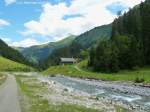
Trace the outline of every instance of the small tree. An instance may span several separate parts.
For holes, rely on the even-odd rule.
[[[80,58],[85,59],[87,59],[89,55],[89,52],[86,50],[82,50],[80,53]]]

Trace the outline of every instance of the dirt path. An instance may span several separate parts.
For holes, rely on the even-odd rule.
[[[75,64],[74,68],[81,72],[83,71],[76,65]]]
[[[4,84],[3,83],[0,87],[0,112],[21,112],[21,110],[19,102],[17,90],[17,86],[15,78],[13,75],[8,75],[8,77]]]

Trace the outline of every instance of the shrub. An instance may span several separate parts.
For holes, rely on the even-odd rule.
[[[143,78],[142,78],[137,77],[135,80],[135,83],[142,83],[146,80]]]

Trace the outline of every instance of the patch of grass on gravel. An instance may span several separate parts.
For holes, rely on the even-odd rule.
[[[22,111],[25,112],[100,112],[100,111],[92,109],[86,108],[81,106],[75,105],[71,105],[63,104],[57,105],[49,104],[49,102],[45,99],[42,98],[39,93],[43,93],[45,91],[44,87],[45,86],[40,83],[34,83],[34,80],[32,84],[32,78],[31,78],[24,76],[16,76],[17,83],[19,84],[20,88],[20,89],[24,95],[25,95],[28,100],[23,100],[25,99],[21,100],[22,107],[23,106],[24,106]],[[28,106],[24,107],[26,106],[23,104],[27,104],[28,102]],[[26,108],[27,107],[29,108]]]
[[[4,84],[5,79],[6,81],[7,76],[0,73],[0,86],[3,82]]]

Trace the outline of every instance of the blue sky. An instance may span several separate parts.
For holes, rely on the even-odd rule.
[[[124,11],[133,6],[141,2],[141,0],[136,0],[133,2],[130,0],[75,0],[0,0],[0,38],[7,42],[9,45],[16,46],[27,47],[33,45],[40,44],[52,41],[57,41],[62,39],[71,34],[78,35],[88,30],[101,25],[111,23],[116,17],[117,12],[121,10],[122,11]]]

